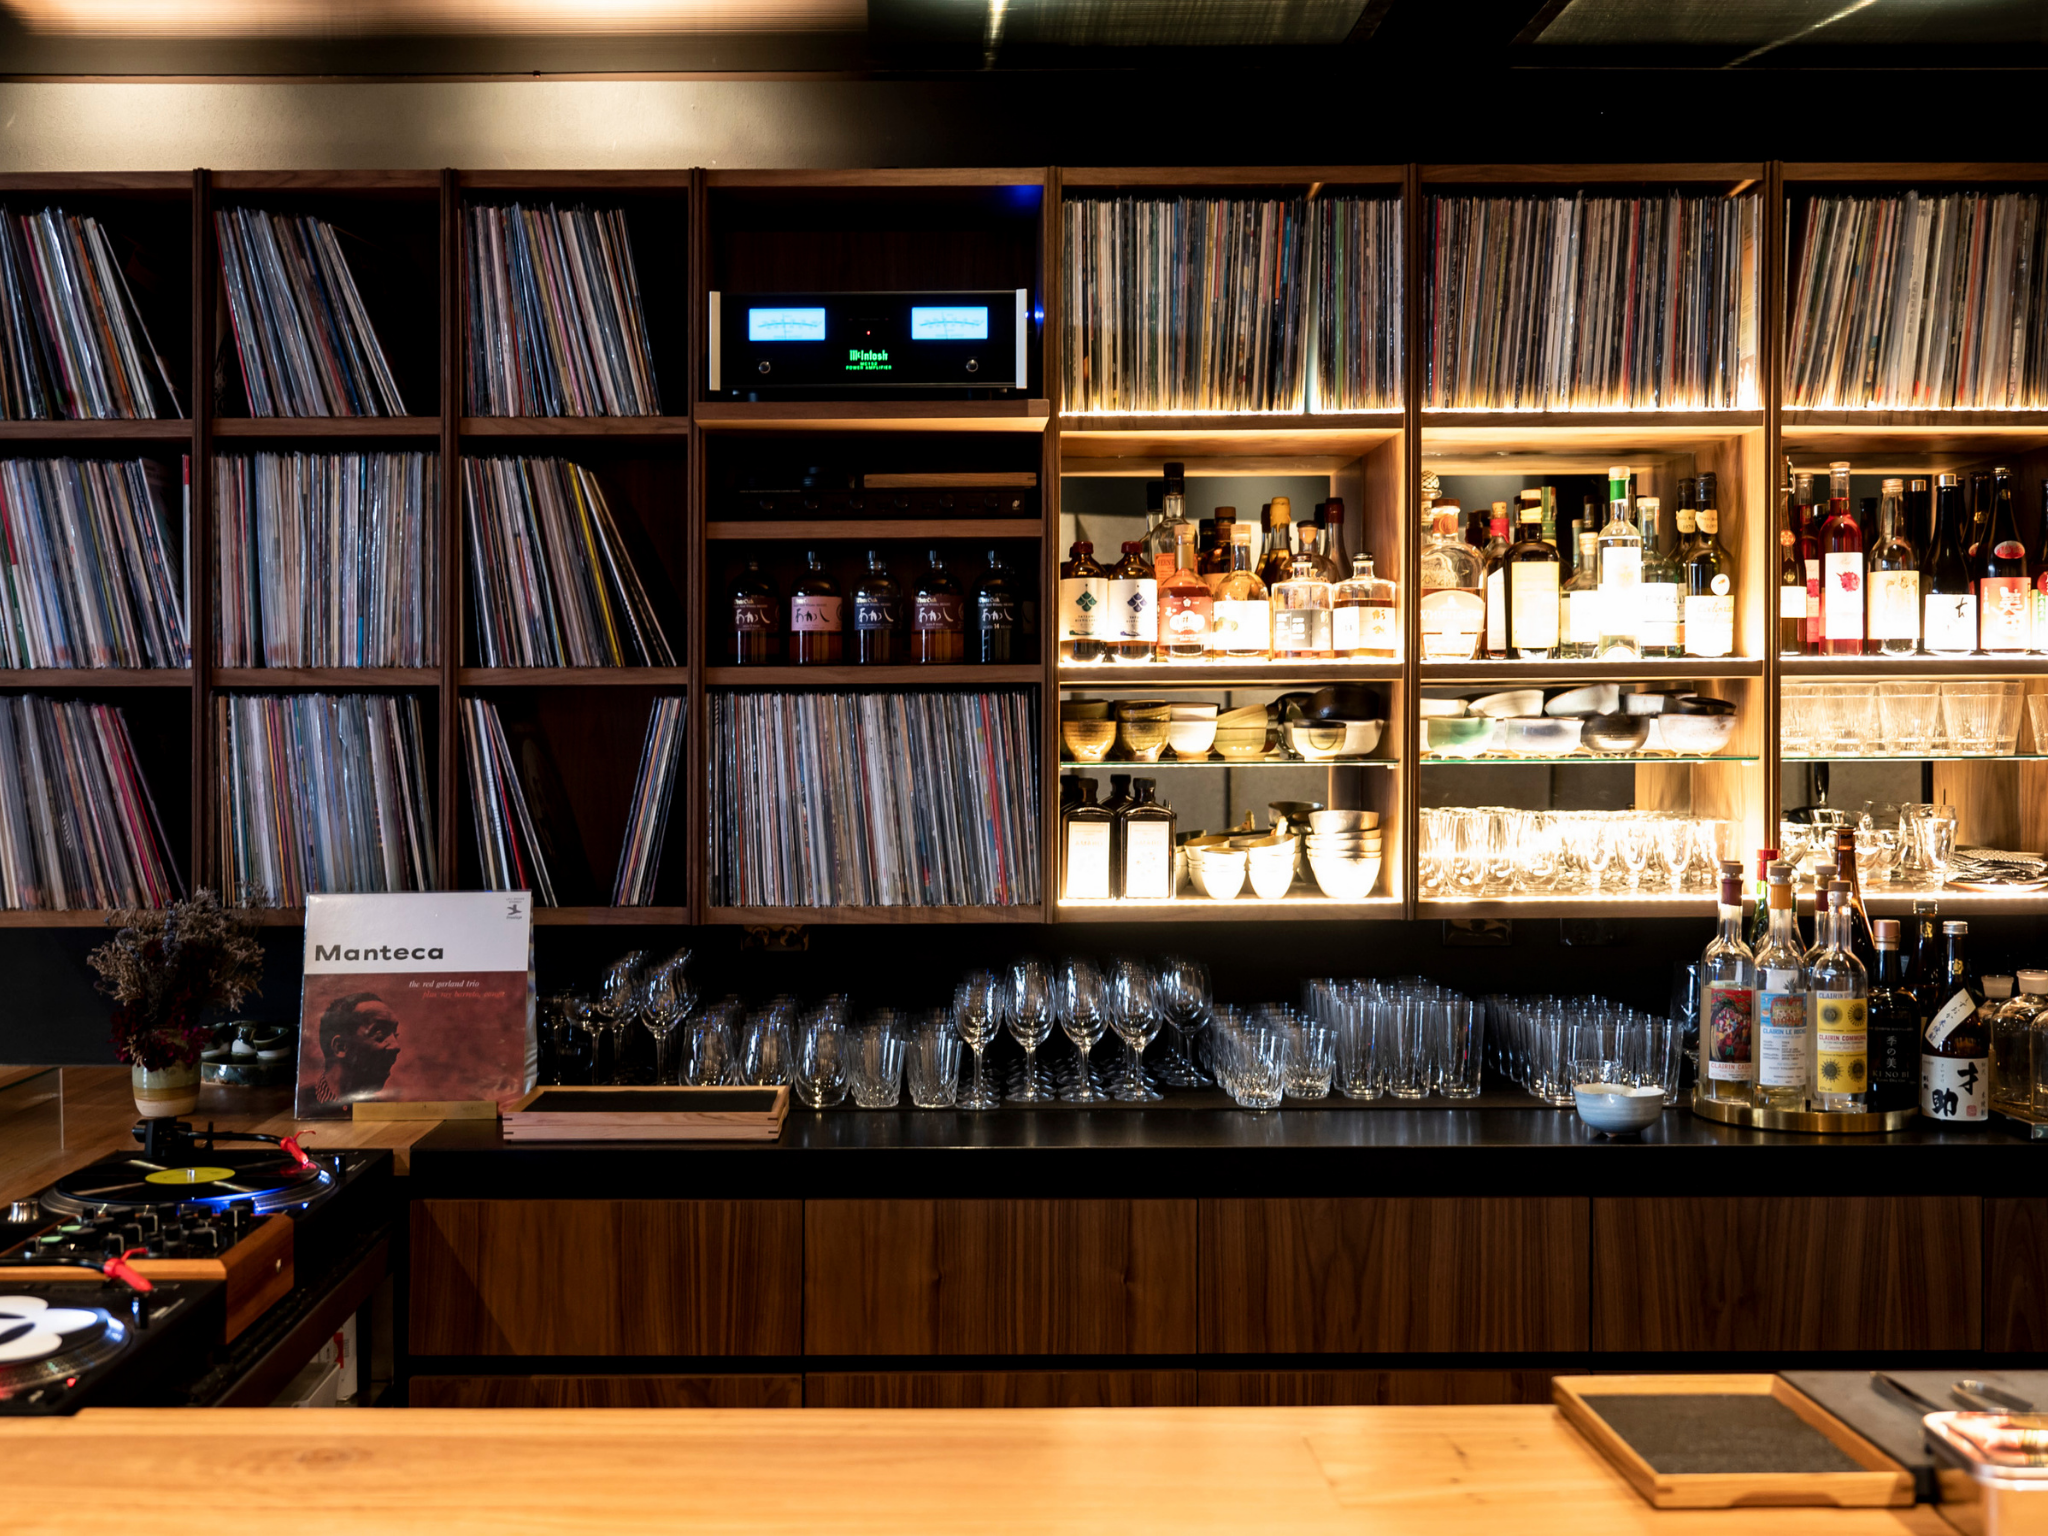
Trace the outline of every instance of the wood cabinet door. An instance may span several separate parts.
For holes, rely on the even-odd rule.
[[[1984,1202],[1986,1299],[1984,1348],[1988,1351],[2007,1353],[2048,1353],[2048,1198],[1987,1198]]]
[[[1208,1199],[1201,1203],[1201,1346],[1203,1353],[1366,1353],[1584,1350],[1587,1336],[1587,1213],[1582,1198],[1467,1198]]]
[[[804,1389],[804,1406],[836,1408],[1021,1408],[1195,1406],[1198,1401],[1193,1371],[1135,1371],[1050,1370],[1007,1372],[942,1372],[806,1373]]]
[[[416,1355],[794,1355],[800,1352],[801,1211],[796,1201],[425,1201],[412,1204],[409,1315],[409,1346]]]
[[[1191,1353],[1195,1347],[1195,1203],[1190,1200],[873,1200],[806,1202],[804,1256],[804,1350],[820,1355],[1089,1355]]]
[[[796,1375],[648,1375],[605,1376],[525,1375],[414,1376],[408,1384],[408,1406],[416,1408],[792,1408],[803,1405],[803,1379]]]
[[[1601,1351],[1765,1351],[1976,1350],[1982,1346],[1981,1201],[1973,1197],[1658,1197],[1593,1200],[1593,1349]]]

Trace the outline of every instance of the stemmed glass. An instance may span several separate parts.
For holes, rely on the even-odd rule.
[[[1007,1028],[1025,1054],[1020,1080],[1007,1097],[1016,1102],[1046,1102],[1055,1096],[1040,1078],[1035,1057],[1037,1049],[1049,1036],[1053,1021],[1053,992],[1044,962],[1026,958],[1013,964],[1005,1010]]]
[[[607,1019],[601,1004],[584,993],[576,993],[565,999],[565,1014],[574,1027],[587,1036],[590,1042],[588,1083],[596,1085],[606,1081],[601,1074],[602,1038],[607,1028]]]
[[[606,971],[600,984],[598,1005],[603,1019],[613,1035],[613,1055],[611,1073],[607,1081],[613,1085],[625,1083],[623,1060],[625,1036],[639,1010],[639,974],[647,959],[645,950],[633,950],[615,960]]]
[[[1111,1090],[1116,1099],[1129,1102],[1151,1102],[1163,1097],[1146,1083],[1142,1067],[1142,1053],[1159,1031],[1161,1021],[1155,998],[1154,976],[1144,962],[1122,958],[1114,963],[1109,981],[1110,1024],[1126,1048],[1126,1069],[1123,1080]]]
[[[1110,1097],[1096,1086],[1090,1068],[1089,1056],[1104,1034],[1108,1026],[1103,977],[1093,961],[1073,957],[1064,962],[1059,973],[1056,990],[1059,1027],[1075,1048],[1077,1060],[1073,1078],[1059,1096],[1071,1102],[1101,1102]]]
[[[1173,1047],[1158,1070],[1161,1080],[1172,1087],[1199,1088],[1210,1085],[1195,1059],[1195,1038],[1207,1021],[1211,1000],[1210,980],[1205,965],[1175,956],[1164,961],[1158,975],[1158,1002],[1165,1022],[1173,1034]]]
[[[958,1108],[981,1110],[999,1108],[1000,1100],[986,1082],[984,1053],[995,1037],[1001,1012],[1001,987],[993,973],[978,969],[970,973],[956,988],[953,1008],[955,1028],[972,1052],[974,1062],[971,1086],[957,1101]]]
[[[682,948],[666,961],[650,967],[643,973],[640,1010],[655,1044],[655,1082],[665,1085],[673,1080],[668,1060],[669,1041],[694,1007],[698,996],[686,976],[692,957],[691,951]]]

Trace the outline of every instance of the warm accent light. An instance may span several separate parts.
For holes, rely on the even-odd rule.
[[[324,37],[389,34],[713,34],[865,31],[867,22],[866,0],[5,0],[5,8],[31,32],[136,37]]]

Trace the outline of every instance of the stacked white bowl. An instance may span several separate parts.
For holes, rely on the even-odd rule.
[[[1309,813],[1310,831],[1305,844],[1310,867],[1323,894],[1335,900],[1360,900],[1372,895],[1380,875],[1383,853],[1377,813],[1357,810],[1322,810]]]

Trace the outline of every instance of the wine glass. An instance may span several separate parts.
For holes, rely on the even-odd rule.
[[[1049,1101],[1054,1096],[1048,1084],[1039,1075],[1035,1053],[1050,1035],[1055,1010],[1051,980],[1044,962],[1029,958],[1017,961],[1011,969],[1004,1012],[1007,1028],[1025,1054],[1019,1084],[1007,1095],[1012,1101],[1032,1103]]]
[[[648,968],[642,976],[640,1008],[655,1045],[655,1081],[664,1085],[673,1080],[668,1057],[670,1040],[695,1006],[697,995],[686,974],[693,955],[688,949],[678,951],[666,961]]]
[[[1158,976],[1158,1000],[1163,1019],[1172,1032],[1172,1046],[1160,1068],[1160,1079],[1169,1086],[1194,1088],[1210,1086],[1195,1059],[1195,1037],[1208,1021],[1211,998],[1210,980],[1205,966],[1189,959],[1171,956],[1162,963]]]
[[[1084,958],[1069,958],[1060,967],[1056,989],[1059,1028],[1075,1048],[1077,1060],[1072,1080],[1059,1095],[1070,1102],[1101,1102],[1109,1097],[1095,1085],[1089,1062],[1090,1054],[1108,1029],[1104,981],[1098,966]]]
[[[604,1082],[600,1069],[601,1043],[607,1027],[607,1020],[600,1003],[586,994],[576,993],[564,998],[564,1011],[569,1022],[589,1039],[588,1069],[585,1082],[595,1085]]]
[[[973,1053],[974,1065],[970,1089],[957,1100],[958,1108],[979,1110],[999,1108],[1000,1100],[986,1083],[984,1051],[994,1040],[1000,1019],[1002,986],[991,971],[975,970],[956,987],[953,1010],[955,1028]]]
[[[1146,1083],[1142,1067],[1142,1053],[1159,1031],[1161,1021],[1155,999],[1154,976],[1142,960],[1120,959],[1113,964],[1108,989],[1110,1024],[1126,1048],[1126,1070],[1122,1081],[1111,1090],[1116,1099],[1129,1102],[1148,1102],[1163,1097]]]
[[[645,950],[634,950],[618,958],[607,969],[599,986],[599,1008],[613,1038],[613,1055],[611,1073],[607,1080],[611,1084],[624,1084],[624,1038],[639,1011],[639,972],[648,959]]]

